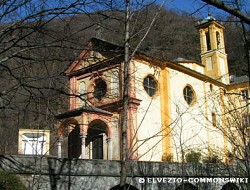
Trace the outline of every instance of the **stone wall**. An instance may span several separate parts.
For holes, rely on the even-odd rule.
[[[8,156],[0,156],[0,169],[19,174],[22,179],[28,188],[28,189],[57,190],[108,190],[119,184],[120,176],[120,161],[100,160],[63,159],[48,157]],[[217,177],[237,177],[233,166],[212,164],[185,164],[161,162],[148,162],[130,161],[128,164],[128,174],[127,183],[140,190],[175,190],[178,186],[182,184],[180,180],[194,179],[202,177],[209,177],[213,179]],[[227,182],[207,183],[198,183],[192,182],[193,186],[193,189],[209,190],[221,190],[223,186]]]

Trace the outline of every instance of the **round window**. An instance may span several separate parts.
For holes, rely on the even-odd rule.
[[[152,97],[157,91],[157,83],[155,79],[153,78],[155,77],[150,76],[146,76],[148,77],[144,78],[143,85],[145,90],[150,97]]]
[[[99,79],[95,81],[94,92],[93,90],[93,95],[96,99],[100,101],[105,95],[107,91],[107,85],[105,81],[101,79]]]
[[[193,103],[195,99],[195,94],[193,90],[190,86],[186,86],[183,90],[183,95],[185,100],[189,105]]]

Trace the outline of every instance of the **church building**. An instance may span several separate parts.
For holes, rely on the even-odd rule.
[[[241,139],[241,134],[237,135],[235,131],[238,126],[228,113],[242,104],[246,105],[249,98],[249,83],[245,81],[230,80],[228,69],[227,55],[225,50],[224,35],[224,26],[215,20],[211,15],[196,25],[200,35],[201,57],[201,63],[183,58],[178,58],[172,61],[162,61],[138,52],[132,57],[129,67],[129,93],[127,141],[129,159],[148,161],[173,161],[182,162],[186,154],[193,151],[198,152],[205,156],[218,155],[223,161],[228,162],[229,153],[236,151],[230,140],[229,132]],[[69,86],[70,92],[68,111],[59,114],[55,117],[59,120],[56,126],[58,157],[117,160],[121,159],[121,133],[124,87],[124,47],[119,46],[93,37],[78,57],[65,72],[69,79]],[[246,109],[239,113],[240,114],[238,122],[243,126],[250,126],[250,117]],[[49,138],[48,132],[40,135],[45,135]],[[18,144],[22,147],[22,139]],[[20,147],[20,153],[24,151]],[[245,123],[242,124],[242,117]]]

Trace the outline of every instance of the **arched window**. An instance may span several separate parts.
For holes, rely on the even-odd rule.
[[[222,48],[221,45],[221,36],[220,32],[217,31],[216,34],[217,48],[217,49],[221,49]]]
[[[151,97],[157,92],[157,83],[154,77],[150,76],[147,76],[145,79],[144,77],[143,86],[148,95]]]
[[[99,79],[95,81],[94,91],[93,94],[96,99],[100,101],[105,95],[107,91],[107,85],[105,81],[101,79]]]
[[[79,101],[80,105],[84,103],[86,92],[86,87],[85,82],[81,81],[79,84],[79,94],[80,96]]]
[[[190,87],[192,86],[186,86],[183,90],[183,94],[184,98],[188,105],[192,104],[195,100],[195,94],[192,88]]]
[[[111,91],[112,95],[116,96],[119,95],[119,75],[118,71],[113,71],[111,77]]]
[[[207,32],[205,33],[206,37],[206,41],[207,51],[211,50],[211,47],[210,36],[209,32]]]

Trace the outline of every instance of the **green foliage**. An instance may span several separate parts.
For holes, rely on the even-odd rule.
[[[164,153],[162,157],[162,161],[171,162],[173,161],[173,155],[171,154],[166,154]]]
[[[17,175],[9,173],[5,171],[0,171],[0,189],[3,190],[24,190],[26,189]]]
[[[203,158],[203,162],[206,163],[222,163],[222,162],[221,158],[217,155],[213,154],[214,155],[207,156]]]
[[[198,151],[191,150],[191,151],[186,154],[185,156],[185,160],[186,162],[199,163],[201,160],[201,156],[202,156],[200,152]]]

